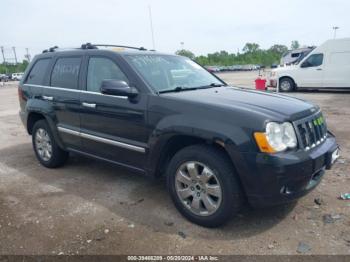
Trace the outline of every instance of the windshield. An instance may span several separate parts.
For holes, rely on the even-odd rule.
[[[161,92],[167,90],[172,90],[181,88],[181,90],[197,88],[208,86],[219,86],[225,84],[219,80],[193,61],[185,57],[168,55],[139,54],[135,55],[127,55],[126,58],[131,64],[143,77],[152,88],[157,92]]]

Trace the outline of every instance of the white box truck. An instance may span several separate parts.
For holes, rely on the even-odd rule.
[[[279,91],[286,92],[295,91],[299,89],[320,89],[325,88],[329,89],[333,88],[337,88],[341,89],[346,88],[350,88],[350,38],[344,38],[342,39],[335,39],[326,41],[325,43],[316,48],[297,64],[285,67],[280,67],[272,70],[269,82],[270,86],[279,88]]]

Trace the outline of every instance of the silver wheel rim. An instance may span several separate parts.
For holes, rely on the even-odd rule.
[[[193,213],[202,216],[209,216],[216,212],[220,206],[222,199],[222,190],[218,179],[214,172],[206,165],[199,162],[191,161],[182,164],[176,172],[175,180],[175,186],[177,194],[183,205]]]
[[[281,89],[285,91],[287,91],[291,89],[291,85],[289,81],[282,81],[281,84]]]
[[[52,155],[52,147],[51,140],[46,130],[45,129],[39,128],[36,133],[35,136],[35,140],[34,138],[36,150],[40,158],[45,161],[49,161],[51,159]]]

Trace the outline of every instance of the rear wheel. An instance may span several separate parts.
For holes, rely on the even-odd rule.
[[[224,153],[212,147],[201,145],[196,145],[182,149],[174,156],[169,165],[167,171],[167,183],[173,202],[182,215],[194,223],[207,227],[216,227],[221,225],[228,221],[234,214],[238,212],[241,206],[243,197],[239,182],[232,165]]]
[[[289,78],[284,78],[280,79],[279,87],[280,91],[285,92],[291,92],[295,89],[295,85],[293,81]]]
[[[34,124],[32,134],[32,142],[33,146],[36,156],[40,163],[46,167],[51,168],[62,166],[66,161],[68,157],[68,153],[60,148],[55,141],[52,134],[51,130],[49,126],[45,120],[39,120]]]

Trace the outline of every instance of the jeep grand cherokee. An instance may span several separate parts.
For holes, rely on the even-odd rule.
[[[19,85],[20,116],[32,140],[34,151],[39,162],[45,167],[54,168],[63,165],[71,152],[110,162],[156,178],[165,176],[171,197],[176,207],[187,219],[202,226],[213,227],[221,225],[238,212],[245,200],[253,206],[275,205],[291,201],[303,196],[318,185],[326,169],[330,168],[338,156],[338,148],[335,138],[328,130],[320,108],[309,102],[291,97],[232,87],[188,58],[139,49],[110,50],[86,43],[80,48],[69,50],[54,48],[45,51],[33,59]]]

